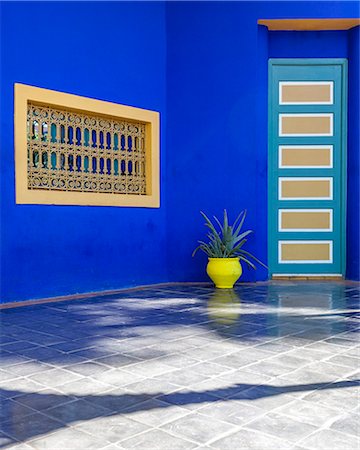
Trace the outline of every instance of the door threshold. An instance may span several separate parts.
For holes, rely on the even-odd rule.
[[[336,281],[340,281],[344,279],[344,277],[340,274],[273,274],[272,276],[272,280],[319,280]]]

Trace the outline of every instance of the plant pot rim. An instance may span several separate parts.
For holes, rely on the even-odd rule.
[[[209,262],[211,260],[231,260],[231,261],[235,260],[239,260],[241,258],[237,257],[208,257]]]

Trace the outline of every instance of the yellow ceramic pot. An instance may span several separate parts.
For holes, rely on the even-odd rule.
[[[217,288],[222,288],[226,289],[233,288],[234,284],[240,277],[242,273],[242,268],[238,257],[233,258],[209,258],[207,266],[207,273],[214,283]]]

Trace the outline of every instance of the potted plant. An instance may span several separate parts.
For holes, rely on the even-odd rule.
[[[263,263],[250,253],[242,248],[247,241],[246,237],[252,233],[253,230],[241,231],[246,217],[246,210],[242,211],[237,218],[232,226],[230,226],[226,209],[225,208],[224,213],[223,224],[214,216],[215,224],[202,212],[200,212],[205,220],[205,226],[210,230],[207,236],[210,242],[199,241],[199,246],[194,250],[193,255],[200,249],[208,256],[207,273],[214,283],[217,288],[223,288],[228,289],[233,287],[235,283],[240,277],[242,273],[242,269],[240,261],[244,261],[251,268],[256,269],[255,263],[250,260],[255,261],[266,267]],[[216,229],[216,223],[220,229]]]

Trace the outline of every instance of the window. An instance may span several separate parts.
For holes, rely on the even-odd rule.
[[[16,161],[16,203],[131,206],[159,207],[159,116],[157,112],[130,107],[24,85],[15,84],[15,139]]]

